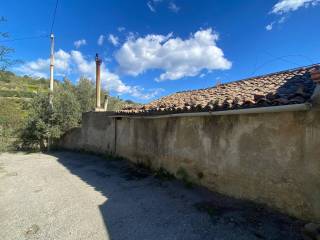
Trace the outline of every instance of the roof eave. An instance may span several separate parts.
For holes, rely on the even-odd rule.
[[[149,116],[143,115],[123,115],[119,114],[110,117],[136,118],[153,119],[163,118],[180,117],[193,117],[208,116],[231,115],[248,114],[267,113],[286,112],[303,111],[307,111],[311,109],[312,105],[312,104],[308,102],[300,104],[296,104],[277,106],[264,107],[250,108],[245,109],[229,110],[220,111],[204,112],[181,113],[177,113],[160,115]]]

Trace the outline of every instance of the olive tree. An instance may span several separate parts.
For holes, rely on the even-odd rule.
[[[95,106],[95,86],[93,82],[87,78],[81,77],[79,81],[76,86],[76,92],[77,98],[80,104],[81,108],[81,112],[87,112],[93,110]]]
[[[53,108],[50,107],[48,94],[42,93],[39,94],[32,99],[28,105],[28,115],[26,124],[22,132],[21,137],[22,142],[21,147],[25,149],[36,148],[40,147],[42,149],[46,149],[49,139],[57,139],[64,133],[72,128],[76,127],[79,125],[81,113],[80,105],[73,91],[70,91],[69,85],[63,83],[55,85],[55,91],[53,97]]]

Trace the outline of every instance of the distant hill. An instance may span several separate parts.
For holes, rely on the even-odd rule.
[[[13,73],[9,71],[0,71],[0,99],[2,98],[10,99],[14,102],[22,102],[27,101],[33,97],[38,93],[43,93],[48,92],[49,80],[44,78],[35,79],[26,75],[24,76],[18,76]],[[138,104],[130,100],[124,100],[118,97],[109,96],[108,110],[118,110],[125,106],[132,105],[136,105]],[[60,81],[55,81],[58,83]]]
[[[28,76],[18,76],[13,73],[9,71],[0,71],[0,97],[13,98],[21,98],[26,100],[29,98],[31,98],[36,94],[40,92],[46,92],[48,88],[48,84],[49,84],[48,80],[43,78],[37,79],[32,78]]]

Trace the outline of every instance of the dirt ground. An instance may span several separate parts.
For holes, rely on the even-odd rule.
[[[40,239],[47,240],[112,239],[116,240],[129,239],[154,239],[158,240],[179,239],[183,240],[200,239],[231,240],[288,239],[292,240],[302,239],[301,232],[302,222],[278,213],[259,205],[226,197],[210,192],[203,188],[192,186],[160,174],[156,175],[147,170],[122,160],[109,159],[88,154],[65,152],[56,152],[49,154],[36,153],[30,154],[19,153],[13,154],[6,153],[0,155],[0,240]]]

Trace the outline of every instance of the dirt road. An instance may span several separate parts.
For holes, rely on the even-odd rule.
[[[176,180],[169,180],[157,177],[144,169],[138,168],[125,161],[117,161],[96,156],[85,154],[66,152],[58,152],[51,154],[44,154],[40,153],[28,154],[19,153],[15,154],[4,153],[0,155],[0,240],[38,239],[48,240],[111,239],[117,240],[128,239],[154,239],[159,240],[184,239],[248,240],[269,239],[301,239],[300,232],[301,222],[253,204],[221,196],[198,187],[186,187],[184,183]]]

